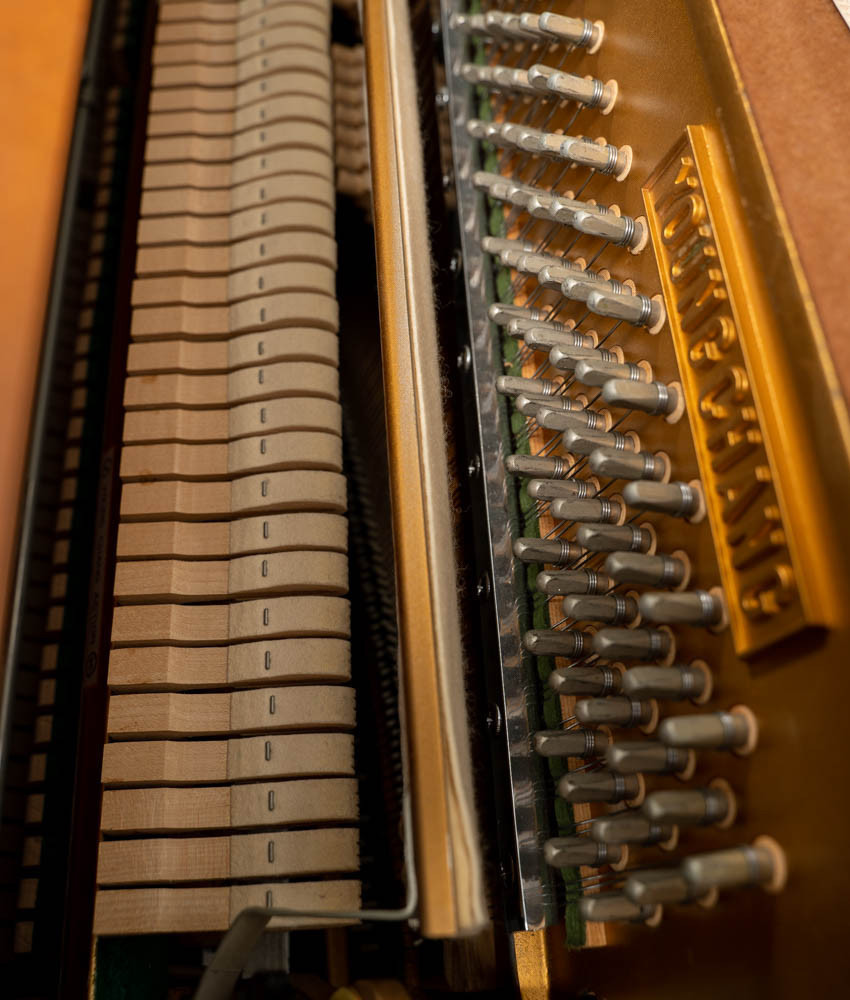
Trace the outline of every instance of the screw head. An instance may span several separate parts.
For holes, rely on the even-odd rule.
[[[479,598],[483,598],[489,595],[490,591],[490,582],[489,575],[485,572],[480,576],[476,589],[476,593]]]
[[[480,474],[481,468],[481,462],[480,457],[476,455],[471,460],[468,465],[468,474],[470,478],[476,477]]]
[[[463,265],[463,258],[462,253],[458,248],[453,254],[449,264],[450,271],[453,275],[457,275],[462,271]]]
[[[457,365],[460,370],[467,373],[470,370],[472,362],[472,354],[469,346],[464,346],[458,355],[457,361]]]
[[[485,724],[488,731],[493,735],[499,735],[502,730],[502,714],[497,704],[492,704],[489,708],[488,713],[485,719]]]

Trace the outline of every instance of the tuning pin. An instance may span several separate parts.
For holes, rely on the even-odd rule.
[[[501,251],[498,256],[503,264],[516,270],[521,273],[538,277],[541,271],[547,268],[560,268],[565,275],[570,273],[573,266],[572,262],[564,261],[554,255],[539,252],[533,253],[522,250],[515,249]],[[580,265],[577,261],[575,265],[576,269],[580,269]]]
[[[520,14],[520,22],[523,28],[527,30],[540,32],[546,41],[553,39],[587,49],[588,53],[595,53],[601,45],[604,35],[604,23],[600,20],[592,22],[585,18],[574,18],[549,12],[538,14]]]
[[[588,308],[596,314],[628,322],[636,326],[645,326],[652,335],[659,332],[665,322],[666,316],[662,298],[657,295],[650,298],[646,295],[609,292],[600,290],[592,293],[587,300]]]
[[[561,383],[546,379],[526,378],[519,376],[502,375],[496,378],[496,388],[498,392],[504,395],[515,397],[521,394],[530,394],[544,396],[555,395],[561,387]]]
[[[551,349],[549,360],[551,365],[559,370],[574,370],[579,361],[591,359],[601,361],[606,361],[618,363],[622,361],[622,351],[618,346],[612,350],[605,349],[563,345],[556,345]]]
[[[640,607],[642,615],[649,621],[658,623],[681,624],[718,628],[724,626],[728,621],[728,615],[722,591],[718,588],[714,588],[710,591],[703,590],[670,592],[669,591],[644,593],[640,598]]]
[[[561,136],[562,141],[558,150],[559,156],[595,170],[600,173],[613,175],[618,182],[624,180],[631,168],[633,157],[632,147],[626,145],[619,147],[601,141],[595,142],[587,139],[567,136]]]
[[[520,68],[500,66],[493,66],[487,80],[483,81],[491,86],[511,92],[539,97],[539,92],[529,81],[527,71]]]
[[[636,452],[640,451],[640,442],[638,437],[632,430],[625,434],[615,431],[605,432],[597,429],[572,427],[564,430],[562,438],[565,447],[569,452],[579,455],[590,455],[596,448],[606,447],[621,451],[629,451]],[[631,482],[629,486],[637,485]]]
[[[591,771],[575,771],[569,772],[560,778],[557,785],[557,792],[559,796],[572,803],[602,802],[611,804],[627,801],[631,802],[641,798],[644,793],[644,783],[640,775],[634,774],[623,775],[609,770],[593,770]]]
[[[517,538],[513,543],[513,552],[516,558],[525,563],[542,563],[554,565],[570,565],[586,554],[582,547],[564,539],[550,539],[528,538]]]
[[[751,845],[690,856],[682,862],[681,871],[694,892],[700,895],[711,891],[758,885],[775,892],[783,889],[787,876],[787,863],[783,850],[771,837],[758,837]]]
[[[594,272],[586,270],[582,273],[561,276],[559,288],[563,296],[571,301],[586,302],[592,292],[603,288],[616,291],[624,290],[625,286],[609,277],[607,271]]]
[[[622,521],[625,515],[625,510],[622,504],[606,497],[595,497],[583,499],[576,497],[556,500],[551,503],[551,515],[558,520],[599,523],[616,524]]]
[[[611,921],[645,923],[651,926],[658,926],[662,917],[662,907],[657,905],[644,905],[635,903],[619,892],[603,892],[596,894],[585,896],[579,901],[579,911],[584,920],[590,922],[607,922]]]
[[[565,478],[568,474],[573,463],[567,461],[561,456],[537,456],[518,454],[511,454],[505,458],[505,469],[511,474],[529,478],[546,478],[556,480]]]
[[[574,666],[566,668],[555,668],[550,674],[547,681],[549,687],[561,695],[574,696],[590,696],[601,697],[618,692],[620,688],[621,671],[610,666],[592,666],[588,667]]]
[[[548,839],[544,845],[544,859],[550,866],[559,868],[576,867],[598,867],[619,864],[625,853],[625,849],[617,845],[598,844],[586,837],[565,837]]]
[[[615,551],[605,559],[605,571],[619,583],[629,583],[673,588],[684,584],[690,576],[690,564],[685,552],[678,551],[671,555],[651,555],[635,552]]]
[[[534,480],[528,483],[526,488],[529,496],[534,500],[550,502],[558,499],[591,497],[595,495],[599,488],[599,483],[594,480],[589,481],[578,479],[564,479],[562,480]]]
[[[521,253],[532,253],[535,248],[534,244],[526,241],[489,236],[481,237],[480,243],[481,249],[486,253],[497,256],[502,253],[508,251],[515,251]],[[503,304],[499,304],[499,310],[503,310],[506,308]]]
[[[505,200],[510,183],[509,179],[500,174],[484,171],[476,171],[473,175],[473,185],[476,189],[486,191],[490,196],[500,200]],[[483,68],[471,64],[462,70],[465,77],[467,69],[472,73],[478,73]]]
[[[549,411],[572,412],[582,411],[587,405],[587,397],[582,394],[575,397],[570,397],[563,394],[552,396],[546,396],[531,394],[522,394],[516,398],[516,407],[522,411],[523,406],[529,408],[534,407]]]
[[[651,905],[688,902],[706,894],[697,893],[684,877],[680,867],[663,869],[648,869],[635,872],[628,877],[623,887],[624,894],[634,903],[640,905]]]
[[[550,350],[555,346],[595,348],[598,341],[597,335],[592,331],[585,332],[575,331],[558,324],[535,324],[529,321],[516,319],[508,323],[508,331],[511,336],[523,338],[529,346],[541,350]],[[533,341],[528,340],[533,337]]]
[[[556,321],[547,320],[545,312],[534,308],[498,302],[493,302],[488,309],[488,315],[491,321],[501,326],[507,326],[514,319],[537,323],[556,329],[568,329],[568,327]]]
[[[581,77],[552,67],[536,64],[528,69],[527,76],[529,84],[539,92],[555,94],[560,97],[580,103],[590,108],[598,108],[603,115],[607,115],[612,110],[618,94],[618,86],[616,80],[611,80],[606,83],[591,76]]]
[[[742,756],[754,751],[758,738],[758,724],[751,710],[740,704],[725,712],[667,717],[659,726],[659,738],[665,745],[676,748],[723,750],[733,750]]]
[[[654,701],[635,701],[623,696],[609,696],[607,697],[592,697],[579,700],[575,707],[575,717],[583,726],[615,726],[623,728],[641,727],[649,731],[658,723],[658,708]]]
[[[654,698],[668,700],[684,700],[689,699],[700,705],[709,699],[713,688],[712,672],[704,661],[696,660],[687,665],[672,665],[668,667],[646,666],[636,666],[624,672],[622,683],[623,692],[634,699]]]
[[[536,416],[539,425],[546,429],[561,431],[571,428],[585,428],[595,430],[605,431],[612,426],[612,419],[609,411],[598,411],[581,408],[576,408],[569,410],[554,410],[544,406],[539,409]]]
[[[636,364],[629,362],[617,362],[600,358],[587,358],[576,363],[575,370],[575,375],[578,381],[586,385],[597,386],[603,386],[610,379],[622,379],[637,382],[649,382],[652,377],[652,369],[648,362],[642,361]]]
[[[523,636],[523,647],[530,653],[536,656],[551,656],[577,658],[587,654],[590,650],[590,634],[582,631],[572,630],[541,629],[526,631]]]
[[[618,552],[622,550],[637,552],[646,552],[654,546],[655,542],[654,530],[648,525],[627,524],[619,526],[601,526],[591,525],[578,527],[577,538],[584,539],[579,543],[589,551]]]
[[[640,382],[618,378],[614,378],[604,383],[601,396],[611,405],[616,407],[636,410],[653,415],[664,415],[668,422],[673,423],[679,420],[684,412],[685,405],[684,395],[678,382],[667,384],[656,381]]]
[[[653,823],[640,813],[630,811],[617,813],[595,819],[589,825],[590,835],[594,841],[612,844],[636,844],[647,845],[662,844],[672,846],[676,839],[676,827],[669,824]]]
[[[592,471],[601,477],[615,479],[620,478],[632,480],[641,479],[664,481],[670,476],[670,460],[664,452],[652,453],[644,451],[636,452],[625,452],[606,447],[596,449],[589,455],[589,464]]]
[[[466,124],[466,128],[468,133],[471,137],[480,141],[486,141],[498,146],[506,148],[510,147],[511,143],[503,136],[502,130],[498,124],[488,121],[477,119],[469,119]]]
[[[606,628],[598,631],[593,637],[592,643],[593,649],[601,658],[608,660],[634,660],[650,662],[662,661],[673,655],[675,646],[673,638],[669,630],[641,628],[632,629],[620,628]]]
[[[633,623],[638,615],[637,601],[632,597],[619,594],[597,596],[593,595],[573,595],[566,597],[563,603],[563,611],[565,616],[577,621],[591,621],[614,625]]]
[[[578,280],[595,284],[600,280],[593,272],[588,272],[585,268],[586,263],[583,258],[575,261],[565,261],[558,265],[547,265],[537,271],[537,281],[543,287],[554,290],[563,290],[563,285],[569,280]]]
[[[546,757],[573,757],[583,759],[590,759],[602,756],[605,752],[609,743],[607,735],[603,732],[588,729],[539,731],[534,735],[534,744],[537,754]]]
[[[664,774],[675,774],[685,780],[692,776],[696,763],[695,754],[690,750],[683,750],[668,746],[656,740],[647,741],[620,741],[611,744],[606,752],[606,764],[612,771],[626,775],[643,773]]]
[[[717,825],[722,827],[729,826],[734,820],[737,808],[734,794],[728,783],[721,779],[716,779],[707,788],[658,790],[649,794],[642,804],[641,811],[651,822],[681,826]]]
[[[538,591],[549,596],[562,596],[574,594],[598,594],[607,592],[611,586],[611,582],[604,574],[592,569],[584,569],[555,572],[542,572],[538,573],[535,584]]]
[[[700,521],[705,515],[705,502],[701,485],[698,480],[689,483],[679,482],[664,483],[643,481],[629,483],[624,490],[624,497],[629,505],[641,510],[649,510],[687,519],[694,522]]]
[[[648,228],[645,217],[636,218],[616,214],[612,212],[585,211],[580,212],[575,216],[573,224],[577,230],[588,235],[602,238],[614,245],[627,247],[632,254],[637,254],[646,247],[648,240]]]

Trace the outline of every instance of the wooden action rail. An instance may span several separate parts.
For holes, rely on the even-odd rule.
[[[95,930],[98,935],[223,930],[248,906],[343,912],[359,907],[357,801],[353,754],[354,694],[350,681],[346,503],[339,396],[334,224],[334,133],[363,127],[356,113],[335,126],[339,87],[329,45],[330,3],[317,0],[225,3],[163,2],[156,34],[127,376],[111,658]],[[287,926],[333,922],[295,916],[278,922]]]

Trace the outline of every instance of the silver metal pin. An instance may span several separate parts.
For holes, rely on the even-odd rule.
[[[586,385],[604,387],[605,383],[611,379],[622,379],[634,382],[650,382],[652,377],[652,371],[647,362],[637,364],[630,362],[618,362],[601,358],[586,358],[578,362],[575,367],[575,376],[578,381]]]
[[[590,826],[590,837],[598,842],[621,845],[630,844],[651,845],[670,841],[675,835],[675,825],[654,823],[638,812],[622,812],[617,814],[597,818]]]
[[[603,115],[610,113],[618,95],[618,86],[615,80],[604,82],[591,76],[582,77],[551,67],[540,64],[531,65],[527,73],[527,79],[530,85],[539,92],[552,94],[567,100],[571,100],[591,108],[598,108]]]
[[[605,628],[598,631],[592,638],[592,649],[604,660],[632,660],[655,662],[663,660],[670,655],[674,648],[672,636],[668,631],[644,628],[631,629],[621,628]]]
[[[545,457],[517,454],[511,454],[505,458],[505,469],[511,474],[529,478],[545,478],[559,480],[566,477],[570,467],[570,463],[560,456],[549,456]]]
[[[618,551],[608,556],[605,561],[606,572],[618,583],[628,583],[654,586],[675,587],[680,585],[688,578],[690,571],[688,563],[676,555],[649,555],[645,553]]]
[[[759,837],[752,844],[688,857],[682,862],[681,871],[694,892],[700,895],[711,891],[755,885],[759,885],[776,892],[784,886],[787,873],[787,864],[783,850],[771,837]]]
[[[727,782],[719,780],[712,785],[702,788],[676,789],[662,789],[654,791],[648,795],[642,804],[641,811],[651,822],[673,824],[679,826],[722,825],[735,815],[736,808],[735,797]]]
[[[727,712],[667,717],[659,727],[659,739],[666,745],[677,748],[721,750],[733,750],[744,755],[755,748],[758,737],[758,725],[754,715],[746,706],[736,706]]]
[[[590,453],[588,464],[594,473],[600,477],[614,479],[622,478],[631,480],[642,479],[657,481],[664,481],[670,475],[670,462],[666,454],[660,452],[654,454],[646,451],[634,452],[619,451],[606,447],[596,449]]]
[[[539,629],[525,632],[522,639],[523,647],[530,653],[536,656],[560,656],[574,658],[578,658],[590,652],[590,634],[582,631],[572,630]]]
[[[550,674],[547,680],[548,686],[560,694],[571,696],[593,696],[600,697],[617,692],[620,688],[621,671],[608,666],[574,667],[556,668]]]
[[[611,588],[611,581],[605,574],[592,569],[583,569],[552,572],[543,571],[537,574],[536,583],[537,590],[548,596],[565,596],[575,594],[604,594]]]
[[[644,905],[634,903],[620,892],[604,892],[583,897],[579,903],[580,914],[586,922],[633,922],[655,925],[661,921],[661,906],[648,904]]]
[[[615,726],[625,728],[652,726],[658,719],[658,709],[654,701],[636,701],[620,695],[583,698],[576,703],[575,714],[577,721],[585,726]]]
[[[678,482],[665,483],[645,481],[636,481],[628,484],[624,489],[624,498],[628,505],[640,510],[648,510],[692,520],[701,519],[705,511],[705,503],[701,486],[696,480],[690,483]]]
[[[612,804],[635,799],[641,795],[643,788],[642,780],[638,774],[620,774],[614,771],[599,770],[580,772],[573,771],[561,776],[556,787],[558,795],[568,801],[575,803],[604,802]]]
[[[593,552],[628,552],[645,553],[652,547],[654,539],[649,528],[632,524],[599,526],[594,525],[580,526],[577,533],[577,538],[583,548]]]
[[[650,622],[674,624],[683,624],[709,627],[722,625],[727,619],[726,605],[721,592],[718,588],[713,591],[700,590],[672,592],[668,591],[643,593],[639,599],[641,614]]]
[[[561,383],[546,379],[525,378],[521,376],[514,376],[504,375],[496,377],[496,385],[497,391],[504,395],[515,397],[521,394],[531,394],[543,396],[556,395]]]
[[[564,429],[562,440],[566,450],[577,455],[590,455],[597,447],[607,447],[619,451],[639,451],[639,441],[635,435],[622,433],[615,431],[604,431],[587,427],[583,428],[573,427]],[[624,498],[626,502],[630,502],[624,491]],[[629,486],[638,485],[630,482]]]
[[[564,615],[576,621],[591,622],[600,622],[613,625],[628,624],[636,620],[638,612],[637,600],[626,595],[614,594],[612,595],[570,595],[565,598],[563,604]]]
[[[598,844],[585,837],[566,837],[547,840],[544,845],[544,856],[546,863],[553,867],[561,868],[586,866],[595,867],[619,863],[623,855],[623,849],[616,845]]]
[[[550,501],[567,498],[593,497],[598,490],[599,486],[598,482],[575,479],[564,479],[560,480],[533,480],[528,483],[526,488],[528,494],[533,500]]]
[[[650,333],[657,333],[662,327],[667,317],[662,298],[657,295],[651,298],[646,295],[610,292],[599,290],[591,293],[587,301],[588,308],[595,314],[609,317],[628,322],[636,326],[645,326]]]
[[[555,368],[562,371],[573,371],[579,361],[592,359],[597,361],[620,362],[622,358],[622,351],[618,347],[611,350],[603,348],[596,348],[562,345],[556,345],[551,348],[549,359],[551,365]]]
[[[564,539],[556,538],[541,539],[537,538],[518,538],[513,541],[513,551],[516,558],[525,563],[541,563],[553,565],[570,565],[583,556],[586,552],[582,547]]]
[[[613,378],[603,384],[602,395],[606,402],[615,407],[636,410],[654,415],[663,415],[671,422],[678,420],[684,412],[684,396],[678,383],[667,384],[656,381],[638,381],[629,379]]]
[[[703,661],[698,660],[690,664],[675,664],[668,667],[650,666],[636,666],[624,672],[622,680],[622,691],[630,697],[636,699],[653,698],[677,701],[689,699],[702,704],[711,694],[713,684],[711,671]]]
[[[606,733],[588,729],[575,729],[570,731],[562,730],[550,730],[538,731],[534,736],[534,749],[540,755],[546,757],[574,757],[584,759],[596,758],[604,755],[609,742]]]
[[[693,751],[669,747],[655,739],[642,741],[617,741],[611,744],[606,752],[606,763],[611,770],[624,775],[645,773],[691,775],[695,766],[695,756]]]
[[[551,512],[553,517],[559,520],[611,524],[615,524],[621,521],[624,511],[622,504],[606,497],[597,497],[582,499],[576,497],[554,500],[551,505]]]

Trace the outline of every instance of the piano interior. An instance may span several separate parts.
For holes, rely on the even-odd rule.
[[[846,990],[849,810],[841,797],[850,772],[843,729],[850,619],[850,456],[848,323],[850,35],[837,5],[821,0],[750,5],[734,0],[361,0],[92,0],[68,142],[67,166],[25,426],[30,440],[4,531],[17,549],[4,594],[5,661],[0,709],[0,960],[13,998],[398,1000],[462,994],[609,1000],[814,997]]]

